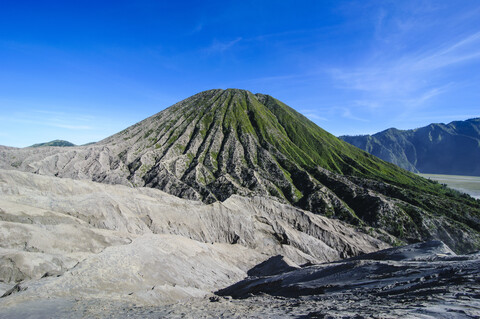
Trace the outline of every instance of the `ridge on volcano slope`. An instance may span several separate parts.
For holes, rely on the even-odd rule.
[[[152,187],[183,198],[201,200],[207,203],[224,200],[235,194],[246,196],[273,196],[286,203],[329,217],[339,218],[359,227],[390,243],[413,242],[435,238],[442,240],[459,253],[480,249],[480,202],[387,163],[331,135],[288,106],[270,96],[236,89],[221,90],[217,89],[198,93],[94,145],[64,149],[47,147],[40,150],[0,148],[0,167],[56,176],[91,180],[105,183]]]

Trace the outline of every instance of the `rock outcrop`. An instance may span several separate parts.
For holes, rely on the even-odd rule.
[[[283,273],[266,276],[253,276],[217,292],[217,295],[243,299],[261,295],[251,303],[266,303],[264,295],[292,298],[298,301],[297,307],[306,309],[310,318],[322,317],[343,318],[351,314],[370,317],[441,317],[476,318],[480,313],[480,258],[480,254],[457,255],[440,241],[431,241],[398,248],[394,248],[332,263],[285,269]]]

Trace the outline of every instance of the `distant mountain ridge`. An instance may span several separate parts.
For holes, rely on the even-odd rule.
[[[463,121],[454,121],[448,124],[434,123],[424,127],[410,130],[400,130],[393,128],[371,135],[349,136],[340,136],[341,139],[386,161],[390,162],[410,171],[418,173],[461,175],[480,176],[480,118],[473,118]]]
[[[0,168],[21,170],[38,174],[77,179],[86,179],[104,183],[155,188],[185,199],[200,200],[206,203],[226,200],[233,195],[273,198],[277,200],[317,214],[342,220],[390,244],[396,244],[438,238],[458,252],[468,252],[480,248],[480,202],[379,159],[333,136],[282,102],[270,96],[237,89],[215,89],[196,94],[120,132],[92,145],[63,148],[32,148],[16,149],[0,147]],[[278,235],[278,240],[284,244],[292,241],[288,233]]]
[[[29,146],[30,147],[43,147],[48,146],[65,147],[69,147],[76,146],[76,145],[68,141],[64,140],[57,140],[59,139],[43,143],[39,143]]]

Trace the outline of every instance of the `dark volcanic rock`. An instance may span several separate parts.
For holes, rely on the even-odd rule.
[[[464,296],[471,299],[473,304],[480,308],[480,255],[476,254],[466,255],[455,255],[446,245],[438,241],[434,241],[399,248],[395,248],[341,261],[319,265],[314,265],[272,276],[248,278],[236,284],[216,292],[221,296],[231,296],[235,298],[247,298],[253,295],[265,293],[274,296],[293,297],[317,295],[333,296],[352,295],[362,298],[383,297],[402,298],[408,301],[423,295],[433,299],[450,293],[465,292]]]
[[[268,276],[275,275],[286,272],[301,268],[289,259],[281,255],[277,255],[272,257],[258,265],[249,270],[247,273],[250,276]]]

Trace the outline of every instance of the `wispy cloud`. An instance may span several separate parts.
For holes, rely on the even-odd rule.
[[[84,125],[70,124],[76,121],[66,122],[68,121],[62,122],[57,120],[47,119],[34,119],[28,118],[6,117],[1,117],[2,121],[6,121],[16,123],[44,126],[60,128],[71,130],[91,130],[94,128],[88,125]]]
[[[315,109],[302,109],[298,111],[311,120],[316,121],[328,121],[328,119],[324,116],[319,115],[319,111]]]
[[[413,65],[414,68],[420,70],[435,70],[453,65],[455,64],[468,62],[471,60],[475,60],[480,58],[480,30],[479,32],[469,35],[454,42],[443,48],[439,48],[434,52],[428,54],[424,57],[420,57]]]
[[[50,122],[52,123],[46,123],[46,125],[49,125],[55,127],[67,129],[74,130],[90,130],[94,129],[90,126],[84,125],[76,125],[66,124],[54,123]]]
[[[0,119],[5,122],[26,124],[30,125],[52,127],[61,128],[69,130],[93,130],[94,128],[89,124],[95,119],[91,116],[70,114],[47,110],[40,110],[32,110],[28,112],[14,113],[8,116],[1,116]]]
[[[202,31],[204,27],[204,23],[202,22],[203,23],[198,23],[193,29],[190,34],[192,34],[190,35],[196,34]]]
[[[94,120],[95,118],[94,116],[83,114],[76,114],[72,115],[65,112],[61,112],[48,110],[35,109],[31,111],[34,113],[47,115],[50,119],[58,121],[64,121],[66,120],[78,122],[81,121],[85,122]]]
[[[203,51],[210,54],[217,53],[222,53],[232,48],[233,47],[243,39],[240,37],[230,41],[222,41],[214,40],[212,44],[207,48]]]
[[[455,84],[436,80],[446,68],[455,66],[459,64],[480,60],[480,31],[451,42],[447,45],[413,53],[407,53],[399,57],[394,57],[390,59],[379,59],[350,69],[340,68],[333,68],[328,71],[337,84],[339,88],[365,92],[366,99],[358,102],[358,106],[365,106],[372,109],[394,101],[401,103],[406,107],[412,108],[421,106],[431,99],[448,91]]]
[[[340,116],[346,119],[363,122],[369,122],[368,120],[357,116],[353,114],[351,109],[346,107],[337,107],[336,110],[339,114],[340,112]]]
[[[381,111],[385,118],[398,116],[402,117],[424,108],[426,109],[441,101],[439,97],[443,96],[447,97],[466,89],[475,80],[471,78],[473,73],[467,68],[476,69],[480,60],[480,33],[476,17],[480,11],[480,6],[473,4],[463,7],[427,0],[420,0],[415,2],[391,2],[380,5],[358,4],[359,9],[371,12],[362,22],[368,24],[371,29],[371,38],[365,38],[365,44],[361,59],[354,60],[347,66],[330,67],[327,71],[333,81],[335,87],[346,92],[345,96],[350,96],[352,100],[346,102],[347,106],[357,113],[361,110],[368,111],[372,116]]]
[[[298,110],[307,117],[315,121],[325,121],[325,122],[329,121],[328,118],[342,118],[355,121],[367,123],[369,120],[355,114],[355,109],[358,108],[354,105],[353,107],[337,106],[329,106],[324,108],[312,109],[304,109]]]
[[[449,115],[431,116],[419,116],[415,117],[415,120],[420,121],[448,121],[446,122],[462,119],[478,118],[480,115],[478,114],[472,114],[457,113]]]
[[[412,97],[408,99],[402,100],[400,101],[402,102],[406,105],[412,107],[420,106],[422,105],[429,100],[448,91],[450,87],[454,86],[450,82],[450,84],[423,90],[423,92],[416,94]]]

